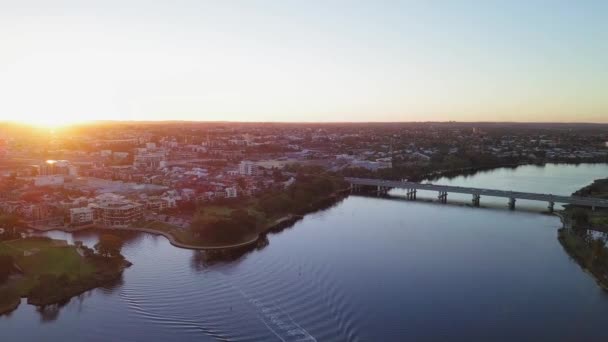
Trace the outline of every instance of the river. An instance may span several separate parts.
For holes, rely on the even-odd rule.
[[[115,285],[90,291],[61,307],[52,307],[40,310],[23,302],[17,311],[0,318],[0,337],[2,341],[220,341],[390,341],[481,340],[504,341],[546,340],[561,341],[605,340],[608,297],[565,253],[556,238],[560,222],[556,216],[543,214],[546,203],[519,203],[516,211],[506,210],[506,199],[481,198],[482,208],[469,207],[469,196],[449,196],[447,205],[423,201],[437,195],[420,193],[416,202],[402,200],[400,191],[394,190],[391,198],[351,196],[327,210],[308,215],[294,226],[261,240],[256,248],[229,253],[191,251],[172,247],[164,237],[132,233],[122,252],[134,265],[125,271],[122,280]],[[436,183],[561,194],[569,194],[594,180],[608,175],[608,166],[602,164],[525,166],[514,169],[499,169],[451,179],[440,178]],[[68,233],[50,232],[50,236],[94,244],[97,236],[94,232]]]

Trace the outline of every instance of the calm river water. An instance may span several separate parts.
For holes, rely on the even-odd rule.
[[[23,302],[16,312],[0,318],[0,341],[208,341],[219,340],[242,341],[400,341],[451,340],[468,341],[607,340],[608,296],[563,251],[556,238],[556,230],[561,224],[555,216],[541,214],[546,204],[519,203],[516,211],[506,210],[506,199],[481,198],[483,208],[469,208],[470,197],[449,196],[447,205],[398,199],[399,191],[393,191],[393,199],[351,196],[328,210],[308,215],[294,226],[260,241],[256,249],[227,253],[206,253],[174,248],[163,238],[145,234],[132,234],[122,252],[134,265],[125,271],[122,281],[111,287],[93,290],[61,307],[38,309]],[[573,165],[530,166],[489,171],[470,176],[434,181],[439,183],[563,194],[568,194],[598,178],[608,176],[608,165]],[[67,234],[53,231],[52,237],[95,243],[96,233]],[[419,198],[432,199],[436,194],[420,194]]]

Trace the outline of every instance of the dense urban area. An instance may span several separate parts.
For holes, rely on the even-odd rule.
[[[170,231],[178,235],[180,231],[194,231],[201,238],[206,234],[203,226],[220,222],[209,218],[230,216],[233,223],[277,219],[277,213],[288,213],[291,205],[287,200],[277,203],[267,194],[291,191],[291,198],[305,202],[339,189],[339,176],[358,176],[416,180],[438,174],[529,163],[562,162],[606,162],[608,158],[607,134],[602,125],[445,123],[379,124],[273,124],[164,122],[160,123],[106,123],[54,131],[7,124],[0,126],[0,158],[1,162],[0,209],[3,214],[15,215],[29,226],[43,229],[92,225],[113,228],[134,226]],[[310,178],[329,178],[329,184]],[[231,238],[219,238],[218,243],[229,241]],[[299,183],[298,199],[293,194]]]

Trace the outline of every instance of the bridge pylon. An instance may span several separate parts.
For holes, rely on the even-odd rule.
[[[480,195],[478,194],[473,194],[472,202],[473,206],[478,207],[480,206]]]
[[[444,204],[447,203],[447,191],[439,191],[438,198],[439,202]]]
[[[416,200],[417,189],[408,189],[406,195],[407,199],[412,200]]]
[[[378,185],[377,188],[377,195],[386,195],[391,188],[390,187],[382,186]]]
[[[516,199],[513,197],[512,196],[509,200],[509,204],[508,205],[510,210],[514,210],[515,208]]]

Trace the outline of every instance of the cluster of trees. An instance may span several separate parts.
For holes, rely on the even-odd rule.
[[[237,241],[244,236],[248,236],[255,233],[259,222],[257,217],[249,213],[243,209],[238,209],[234,210],[228,215],[219,215],[207,213],[202,209],[195,216],[191,224],[191,230],[196,237],[203,241],[214,243],[231,243]]]
[[[601,179],[595,180],[592,184],[585,187],[575,192],[573,195],[578,196],[583,196],[603,198],[608,198],[608,178],[604,178],[606,179]]]
[[[17,239],[21,237],[20,228],[24,226],[23,222],[15,215],[0,215],[0,227],[3,231],[0,235],[0,241],[3,241]]]
[[[456,154],[440,153],[434,154],[428,162],[423,164],[418,163],[414,164],[405,162],[402,163],[395,161],[392,168],[373,170],[362,168],[346,168],[341,171],[341,174],[346,177],[393,179],[396,180],[406,178],[415,181],[420,180],[430,173],[441,171],[448,173],[451,171],[456,171],[460,172],[467,169],[482,169],[522,163],[524,159],[511,157],[505,158],[499,158],[491,154],[462,151]]]
[[[71,286],[69,277],[65,274],[58,276],[54,274],[49,273],[47,274],[43,274],[38,277],[36,285],[29,291],[28,297],[33,298],[48,298],[61,297],[64,291],[66,291]]]
[[[573,222],[576,226],[583,226],[589,224],[589,215],[588,211],[582,208],[575,208],[571,210],[571,212],[570,216]]]
[[[123,244],[123,240],[119,237],[114,235],[108,234],[102,234],[99,239],[98,243],[94,247],[95,251],[101,256],[108,258],[122,258],[121,251]]]
[[[0,289],[0,310],[6,310],[10,307],[14,305],[17,306],[20,300],[20,296],[16,289],[12,287],[3,287],[1,288]]]
[[[314,209],[316,204],[336,191],[346,186],[342,178],[331,174],[309,173],[311,170],[307,167],[296,169],[297,173],[296,180],[290,187],[284,190],[272,190],[261,195],[256,199],[233,199],[214,203],[229,210],[222,212],[207,209],[203,206],[200,207],[192,222],[190,229],[194,236],[202,241],[220,244],[240,242],[246,237],[252,236],[258,232],[260,227],[271,220],[290,214],[302,214]]]
[[[583,266],[591,271],[599,280],[608,285],[608,247],[606,247],[607,238],[605,234],[601,235],[587,230],[570,230],[563,228],[558,231],[558,235],[559,240],[567,251]]]
[[[1,284],[6,281],[11,274],[15,271],[14,266],[14,259],[12,256],[8,255],[0,255],[0,284]]]
[[[299,174],[296,181],[285,191],[279,191],[266,194],[259,200],[258,208],[268,217],[275,217],[291,213],[294,214],[301,214],[307,212],[317,201],[330,195],[336,191],[345,187],[342,179],[331,175]]]

